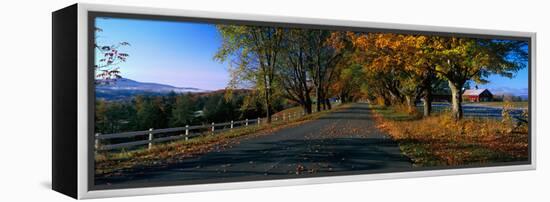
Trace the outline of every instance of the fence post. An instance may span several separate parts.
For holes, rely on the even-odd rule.
[[[230,129],[233,129],[234,125],[234,121],[232,119],[231,122]]]
[[[275,118],[275,122],[278,121],[278,116],[273,117]]]
[[[285,113],[283,113],[282,118],[283,121],[285,121]]]
[[[149,134],[149,140],[148,138],[149,142],[148,145],[148,149],[151,149],[153,145],[153,132],[152,134],[153,128],[150,128],[149,131],[150,131]]]
[[[189,130],[189,125],[184,126],[186,127],[185,132],[185,140],[187,141],[188,140]]]
[[[214,133],[215,128],[215,124],[213,121],[212,123],[211,126],[212,124],[211,131],[213,135]]]
[[[261,119],[262,118],[258,117],[257,122],[258,125],[262,124],[261,123]]]
[[[96,133],[95,136],[95,143],[94,148],[95,146],[95,151],[97,154],[97,152],[100,148],[100,142],[99,137],[100,133]]]
[[[248,119],[245,119],[245,127],[249,126],[248,125]]]
[[[288,119],[290,122],[291,118],[291,113],[289,113],[288,115]]]

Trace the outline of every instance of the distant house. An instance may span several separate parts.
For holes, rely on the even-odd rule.
[[[465,90],[463,94],[463,99],[467,101],[474,102],[483,102],[492,101],[493,99],[493,94],[487,89],[467,89],[469,90]]]

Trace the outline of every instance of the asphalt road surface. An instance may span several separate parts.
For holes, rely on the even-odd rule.
[[[113,176],[106,178],[96,178],[96,185],[106,185],[166,182],[178,182],[178,184],[191,184],[209,182],[227,182],[232,181],[321,176],[359,172],[375,172],[408,169],[412,167],[411,161],[401,154],[398,145],[385,134],[377,129],[372,116],[372,112],[367,104],[356,103],[350,106],[332,112],[318,119],[296,126],[279,130],[272,133],[244,140],[230,148],[219,151],[215,151],[171,165],[159,168],[140,169],[126,173],[122,176]]]

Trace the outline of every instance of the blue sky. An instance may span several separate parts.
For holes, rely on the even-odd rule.
[[[528,89],[527,91],[528,85],[528,72],[527,67],[515,73],[513,78],[509,78],[496,75],[491,75],[488,79],[490,82],[486,84],[477,84],[479,88],[486,88],[490,89],[494,93],[498,93],[502,91],[512,92],[517,95],[527,95]],[[476,84],[474,83],[470,86],[473,88]]]
[[[166,84],[181,87],[194,87],[207,90],[224,89],[228,83],[229,75],[227,69],[227,64],[222,64],[212,59],[221,43],[221,39],[214,25],[195,23],[188,23],[165,21],[141,20],[109,18],[96,18],[96,26],[104,31],[98,33],[98,44],[114,44],[124,41],[132,45],[119,50],[130,54],[128,60],[120,65],[121,76],[141,82],[152,82]]]
[[[528,65],[527,61],[523,61],[525,68],[524,68],[513,74],[513,78],[504,77],[497,75],[491,75],[486,79],[491,82],[484,84],[477,84],[479,88],[487,88],[491,90],[494,94],[511,93],[515,95],[520,96],[526,97],[528,94]],[[516,53],[511,53],[507,57],[512,60],[517,57]],[[528,46],[526,45],[521,47],[522,51],[528,51]],[[476,85],[475,83],[471,86],[473,87]]]
[[[104,45],[114,44],[124,41],[132,45],[121,50],[131,55],[127,61],[119,66],[123,77],[143,82],[152,82],[166,84],[181,87],[193,87],[208,90],[224,89],[229,81],[228,65],[217,62],[212,59],[221,44],[221,38],[214,25],[208,24],[165,21],[110,18],[96,18],[96,26],[104,30],[98,34],[97,42]],[[498,89],[505,89],[519,92],[528,87],[528,70],[524,68],[515,74],[512,79],[495,75],[489,76],[489,84],[477,85],[481,88]]]

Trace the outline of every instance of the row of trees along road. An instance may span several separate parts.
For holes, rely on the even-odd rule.
[[[496,74],[507,77],[513,77],[514,73],[526,67],[528,56],[527,41],[450,37],[385,33],[370,33],[348,32],[308,29],[226,25],[218,25],[217,28],[222,37],[222,44],[214,58],[219,61],[229,63],[231,79],[228,88],[233,89],[245,87],[257,90],[263,101],[269,123],[273,112],[272,101],[282,97],[299,103],[306,114],[311,113],[314,102],[318,111],[332,108],[328,98],[337,97],[344,102],[365,98],[383,105],[405,105],[413,112],[416,108],[414,103],[422,97],[424,104],[424,115],[430,115],[433,92],[446,88],[450,89],[452,96],[452,117],[457,120],[462,118],[462,100],[463,88],[467,82],[486,83],[489,75]]]

